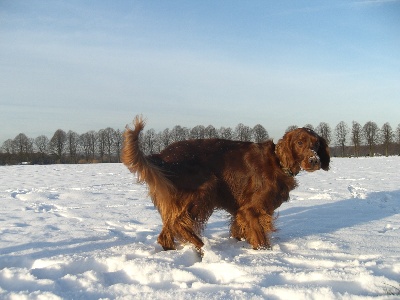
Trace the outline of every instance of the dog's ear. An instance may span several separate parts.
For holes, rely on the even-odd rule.
[[[295,160],[293,156],[292,151],[290,144],[292,139],[293,133],[294,132],[287,132],[278,142],[276,146],[275,151],[275,152],[279,159],[281,167],[284,169],[289,170],[294,174],[297,174],[299,170],[294,170],[293,168],[295,165]]]
[[[321,168],[326,171],[330,170],[329,169],[330,157],[330,152],[328,144],[327,144],[325,139],[323,137],[319,137],[319,147],[317,153],[320,159],[321,164]]]

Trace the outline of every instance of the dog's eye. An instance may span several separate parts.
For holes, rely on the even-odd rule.
[[[302,147],[303,143],[302,141],[298,141],[297,143],[300,147],[301,145]]]

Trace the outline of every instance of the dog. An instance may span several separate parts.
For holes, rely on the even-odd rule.
[[[239,240],[245,239],[255,249],[271,249],[270,235],[274,230],[274,212],[281,204],[289,199],[289,192],[297,186],[295,176],[302,170],[312,172],[321,169],[328,171],[330,160],[329,147],[324,139],[308,128],[300,128],[287,132],[275,145],[272,140],[259,143],[236,141],[220,139],[200,139],[181,141],[171,144],[159,153],[146,156],[140,148],[139,136],[145,125],[142,116],[135,116],[133,129],[126,127],[121,157],[123,164],[133,173],[137,174],[138,182],[148,184],[149,194],[162,219],[163,227],[157,242],[166,250],[176,249],[175,241],[192,243],[200,252],[203,245],[200,235],[208,219],[216,208],[226,210],[231,216],[230,230],[231,236]]]

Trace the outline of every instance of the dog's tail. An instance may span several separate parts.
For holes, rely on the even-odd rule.
[[[141,116],[136,116],[133,123],[135,125],[133,130],[127,126],[124,135],[124,141],[121,155],[121,159],[124,165],[133,173],[137,174],[137,179],[140,184],[146,182],[149,187],[150,196],[152,197],[153,201],[157,202],[156,195],[170,195],[174,193],[175,189],[171,181],[163,174],[162,170],[147,158],[140,148],[139,141],[139,136],[145,125],[145,122]],[[158,203],[154,203],[160,208]]]

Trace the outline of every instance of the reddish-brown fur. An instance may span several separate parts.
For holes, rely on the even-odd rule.
[[[124,134],[124,144],[122,152],[122,161],[132,173],[137,173],[139,182],[146,182],[149,187],[149,193],[162,218],[163,228],[157,240],[165,250],[175,249],[175,239],[191,243],[199,250],[204,244],[199,236],[208,219],[215,209],[224,209],[232,215],[230,234],[237,239],[245,239],[255,249],[270,248],[269,234],[274,230],[274,210],[289,199],[289,192],[296,187],[295,175],[301,170],[312,171],[320,169],[328,170],[330,160],[329,149],[324,139],[311,130],[302,128],[286,133],[276,146],[272,141],[258,143],[213,139],[190,140],[175,143],[169,146],[159,154],[145,156],[139,146],[139,135],[145,125],[141,117],[136,117],[133,130],[128,127]]]

